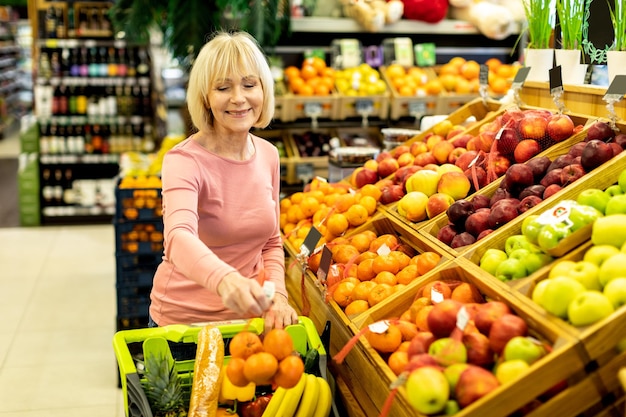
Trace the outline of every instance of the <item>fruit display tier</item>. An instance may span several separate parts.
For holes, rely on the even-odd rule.
[[[329,368],[336,377],[338,393],[352,406],[350,417],[380,415],[391,394],[395,394],[387,415],[400,416],[442,415],[451,410],[459,416],[506,415],[560,416],[597,415],[624,415],[624,395],[618,379],[618,370],[626,365],[626,355],[621,347],[626,329],[626,312],[619,295],[619,272],[609,265],[618,264],[626,237],[619,223],[622,217],[620,202],[626,189],[626,153],[616,150],[604,158],[598,142],[618,142],[617,134],[626,133],[626,126],[618,122],[610,137],[596,138],[605,114],[567,113],[579,126],[570,137],[552,145],[528,160],[546,156],[549,164],[568,155],[571,149],[588,147],[582,163],[588,170],[581,175],[561,183],[561,187],[470,245],[452,247],[440,241],[437,231],[449,222],[446,212],[413,223],[398,215],[397,200],[382,204],[358,226],[347,226],[338,238],[324,232],[315,250],[304,251],[302,246],[308,225],[304,222],[284,233],[288,289],[292,302],[300,313],[307,313],[320,331],[330,321],[331,327]],[[594,198],[578,196],[592,188],[618,199],[586,225],[572,216],[566,223],[579,225],[576,232],[554,235],[530,246],[545,254],[545,263],[528,269],[519,277],[497,277],[480,261],[488,250],[505,250],[524,241],[528,221],[563,210],[571,202],[595,204]],[[445,363],[435,347],[434,340],[456,338],[463,341],[467,357],[494,373],[489,376],[474,369],[455,381],[456,388],[440,387],[434,375],[428,385],[411,376],[416,369]],[[551,289],[540,299],[544,284],[566,280],[550,275],[554,268],[564,275],[582,260],[594,263],[603,291],[591,291],[584,283],[571,284],[571,305],[555,302],[570,290]],[[488,124],[507,110],[478,111],[478,102],[449,114],[455,126],[474,114],[479,124]],[[496,305],[506,310],[508,319],[517,323],[504,334],[482,330],[487,323],[494,328],[496,320],[483,322],[486,315],[503,316],[494,310]],[[364,265],[369,257],[370,271],[383,270],[374,275],[379,286],[386,282],[391,288],[384,297],[374,291],[353,292],[369,279]],[[330,199],[338,211],[342,203],[373,193],[372,188],[354,186],[352,174],[338,182],[344,189],[352,187],[358,197]],[[510,180],[504,173],[494,181],[463,198],[470,201],[477,195],[492,196]],[[430,258],[438,262],[409,279],[398,271],[401,258],[408,268]],[[436,357],[415,359],[413,365],[401,366],[400,346]],[[287,212],[289,204],[312,212],[306,191],[282,206]],[[517,354],[525,359],[524,372],[501,364]],[[362,243],[368,235],[372,243],[381,238],[390,245],[381,252],[378,246],[367,256],[368,246]],[[414,399],[428,396],[442,405],[434,412]],[[337,189],[313,181],[310,192],[342,193]],[[502,344],[511,340],[518,326],[523,340],[516,349]],[[336,229],[329,216],[313,217],[313,224]],[[418,344],[412,336],[429,331],[434,338],[427,344]],[[437,129],[437,124],[406,142],[423,141]],[[330,253],[330,264],[320,269],[325,246]],[[607,238],[614,247],[601,254],[597,246],[607,247]],[[492,386],[483,392],[467,387]],[[537,356],[531,362],[526,355],[533,350]],[[455,310],[446,312],[443,306],[455,306]],[[581,325],[584,316],[595,318]],[[484,349],[492,349],[485,362]],[[561,294],[552,300],[548,292]],[[441,349],[450,355],[450,345]],[[521,345],[535,346],[526,351]],[[413,324],[400,326],[402,320]],[[530,110],[535,103],[523,106]]]

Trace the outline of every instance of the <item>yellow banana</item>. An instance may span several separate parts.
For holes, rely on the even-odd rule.
[[[329,384],[324,378],[317,376],[318,385],[320,386],[317,405],[313,417],[327,417],[329,416],[332,404],[332,393]]]
[[[306,374],[306,378],[307,378],[304,392],[296,413],[294,417],[313,417],[317,406],[318,398],[320,390],[320,384],[317,380],[316,376],[312,374]]]
[[[286,390],[285,396],[282,401],[282,402],[275,415],[275,417],[293,417],[297,409],[299,403],[302,397],[303,392],[307,381],[306,375],[304,372],[297,384],[293,387]]]
[[[280,387],[278,387],[273,394],[267,406],[262,415],[262,417],[274,417],[276,414],[278,409],[281,405],[284,399],[287,389]]]

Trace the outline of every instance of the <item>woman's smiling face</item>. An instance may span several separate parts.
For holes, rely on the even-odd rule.
[[[257,120],[261,112],[264,98],[263,94],[263,90],[260,79],[256,76],[252,75],[243,76],[236,74],[231,74],[223,79],[218,79],[211,88],[208,99],[214,120],[214,127],[224,129],[235,132],[248,132]]]

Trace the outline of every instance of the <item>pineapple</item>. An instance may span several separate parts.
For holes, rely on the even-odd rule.
[[[153,354],[145,357],[145,364],[144,379],[142,379],[142,384],[153,413],[154,417],[183,417],[187,416],[182,386],[174,365],[174,361],[168,361],[164,355]]]

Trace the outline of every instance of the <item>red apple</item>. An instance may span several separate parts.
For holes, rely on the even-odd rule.
[[[500,384],[494,374],[486,369],[476,365],[469,364],[467,368],[460,374],[454,393],[460,407],[462,408],[466,407],[498,388]]]
[[[428,218],[431,219],[439,214],[444,212],[453,204],[455,200],[449,194],[443,193],[435,193],[429,197],[426,206],[426,210]]]
[[[413,164],[414,162],[414,157],[411,153],[407,152],[400,154],[397,158],[397,160],[399,167],[408,166]]]
[[[479,190],[483,188],[488,185],[488,177],[487,173],[483,167],[477,166],[473,166],[464,171],[464,173],[469,180],[471,185],[474,192]]]
[[[486,229],[482,231],[481,231],[478,236],[477,235],[476,241],[478,241],[482,239],[490,234],[494,232],[494,230],[492,229]]]
[[[428,327],[436,338],[448,337],[456,327],[457,315],[462,305],[460,302],[450,299],[445,299],[442,301],[434,305],[427,317]]]
[[[504,128],[499,134],[496,138],[496,148],[499,153],[503,155],[513,155],[515,149],[518,145],[520,141],[520,137],[515,129],[511,128]]]
[[[468,169],[470,164],[475,161],[477,157],[479,154],[477,151],[473,150],[468,150],[468,151],[464,153],[458,157],[455,163],[455,165],[462,169],[464,171]]]
[[[572,183],[580,178],[586,174],[585,169],[579,164],[571,164],[561,169],[561,185],[566,186]]]
[[[407,353],[410,358],[419,354],[428,353],[428,349],[430,345],[435,339],[434,335],[428,331],[419,331],[411,340],[407,349]]]
[[[605,163],[613,157],[613,151],[610,145],[600,140],[590,140],[586,145],[581,155],[581,164],[586,171],[588,172]]]
[[[404,190],[402,185],[398,184],[392,184],[381,189],[382,193],[380,199],[380,203],[384,205],[392,203],[401,199],[404,195]]]
[[[562,190],[562,186],[558,184],[551,184],[546,187],[543,196],[543,200],[544,200],[550,197],[556,193]]]
[[[536,140],[530,139],[524,139],[518,143],[514,151],[514,158],[517,163],[521,163],[525,162],[529,160],[536,155],[541,152],[541,148],[539,144]]]
[[[489,333],[490,346],[496,354],[500,354],[509,340],[516,336],[526,336],[528,332],[528,325],[522,318],[514,314],[505,314],[494,321],[491,326]]]
[[[573,121],[568,115],[564,114],[554,114],[549,118],[546,130],[551,140],[555,142],[560,142],[570,137],[574,132],[575,126]]]
[[[488,160],[496,176],[499,177],[503,175],[507,170],[511,164],[510,160],[504,156],[496,154],[494,155],[489,155]]]
[[[457,135],[450,139],[449,138],[449,142],[453,144],[456,147],[466,148],[469,141],[471,139],[475,136],[474,135],[467,133],[463,133],[458,135]]]
[[[392,156],[398,160],[399,156],[405,153],[410,153],[410,146],[408,145],[399,145],[394,148],[391,151]]]
[[[615,132],[607,122],[601,121],[599,120],[592,123],[587,130],[587,135],[585,141],[597,140],[606,141],[614,138],[616,134]]]
[[[377,172],[365,167],[357,167],[353,173],[353,184],[356,188],[360,188],[367,184],[374,184],[379,178]]]
[[[522,139],[532,139],[539,140],[544,139],[547,135],[547,129],[548,121],[546,117],[538,114],[526,114],[524,118],[519,122],[518,128],[520,135]]]
[[[437,233],[437,239],[446,245],[450,246],[454,238],[459,232],[453,224],[448,224],[439,229]]]
[[[422,153],[427,151],[428,149],[425,143],[421,141],[416,141],[411,143],[410,148],[410,153],[414,156],[416,156]]]
[[[447,162],[452,164],[456,164],[456,162],[461,155],[467,152],[468,152],[466,148],[462,147],[456,147],[449,154]]]
[[[433,152],[427,151],[422,153],[415,156],[414,163],[415,165],[419,165],[423,167],[429,164],[436,164],[437,162],[435,158],[432,153]]]
[[[494,321],[506,314],[510,314],[511,312],[510,307],[502,301],[489,301],[480,305],[474,319],[475,325],[481,333],[488,335]]]
[[[521,214],[539,204],[543,201],[543,198],[538,196],[532,195],[530,195],[523,198],[518,206],[518,212]]]
[[[489,217],[490,209],[480,209],[469,215],[465,223],[465,230],[469,233],[476,237],[484,230],[489,229]]]
[[[393,176],[393,182],[397,184],[403,184],[409,176],[418,171],[422,169],[420,166],[412,165],[402,166],[397,170]]]
[[[456,235],[451,241],[449,246],[454,249],[470,245],[476,242],[477,238],[471,234],[467,232],[461,232]]]
[[[477,331],[466,333],[463,336],[463,343],[466,347],[467,351],[467,361],[468,363],[480,366],[487,366],[493,364],[495,359],[494,353],[490,346],[490,343],[488,337]]]
[[[392,153],[388,151],[383,151],[379,152],[375,159],[376,161],[380,163],[383,160],[388,158],[392,158]]]
[[[613,156],[616,156],[620,154],[623,150],[622,146],[616,142],[610,142],[609,144],[611,147],[613,151]]]
[[[427,353],[421,353],[415,355],[411,357],[408,363],[405,368],[406,371],[410,372],[421,367],[426,366],[438,366],[437,362],[433,356]]]
[[[396,171],[400,166],[397,160],[393,157],[389,157],[384,159],[378,163],[378,174],[382,179],[389,176],[396,172]]]
[[[583,142],[578,142],[571,147],[568,152],[568,154],[572,155],[573,157],[577,157],[582,155],[582,151],[586,145],[586,141],[581,141]]]

